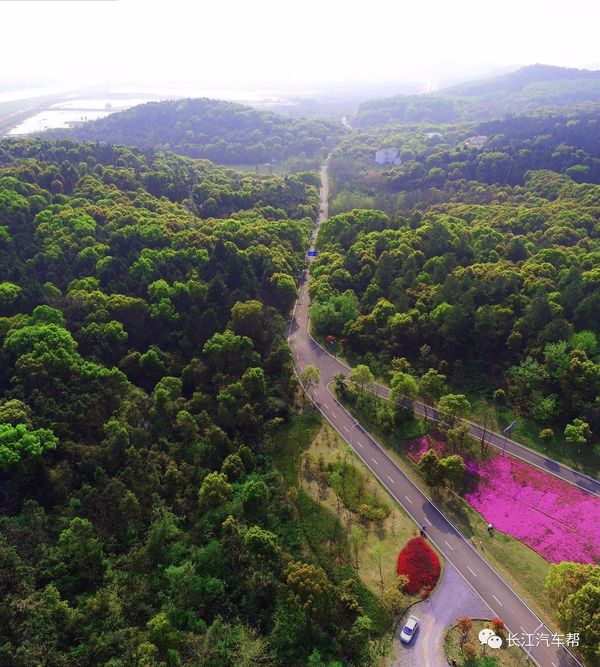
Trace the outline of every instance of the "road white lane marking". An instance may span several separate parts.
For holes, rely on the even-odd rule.
[[[374,458],[371,458],[371,459],[373,462],[374,463],[377,465],[378,465],[378,461]]]
[[[357,443],[362,449],[364,445],[359,441]]]
[[[426,517],[424,517],[425,521],[431,526],[433,525],[431,521]]]
[[[389,481],[393,484],[394,482],[392,478],[388,475],[387,477]]]
[[[348,433],[350,432],[348,428],[344,426],[345,427],[343,427],[346,432]]]
[[[411,504],[413,504],[413,502],[406,494],[405,496],[406,500]]]
[[[332,411],[332,416],[335,418],[337,418],[336,414]]]
[[[492,595],[492,596],[497,603],[501,605],[499,606],[503,606],[502,602],[493,594]]]
[[[454,546],[453,548],[448,541],[444,540],[445,544],[452,550],[454,550]]]
[[[472,575],[476,577],[477,576],[475,572],[468,566],[467,565],[467,569],[472,573]]]

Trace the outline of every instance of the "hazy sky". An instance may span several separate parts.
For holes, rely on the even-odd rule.
[[[537,62],[581,67],[600,66],[600,48],[596,32],[600,23],[600,2],[593,0],[381,0],[356,1],[322,0],[191,0],[184,2],[118,0],[114,2],[0,2],[0,21],[3,27],[0,45],[1,77],[36,78],[39,83],[72,80],[91,83],[134,81],[171,83],[180,81],[222,86],[283,81],[298,85],[330,81],[399,81],[414,78],[436,79],[464,66],[529,64]]]

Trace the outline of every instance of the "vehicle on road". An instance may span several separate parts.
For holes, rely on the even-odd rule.
[[[408,644],[412,641],[418,626],[419,621],[417,617],[413,615],[410,615],[401,631],[400,635],[400,639],[403,643]]]

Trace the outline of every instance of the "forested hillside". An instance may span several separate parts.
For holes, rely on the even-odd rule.
[[[271,459],[281,423],[289,416],[297,386],[282,330],[297,291],[294,278],[300,269],[318,201],[316,175],[307,173],[287,178],[242,176],[206,163],[160,153],[148,161],[141,151],[65,141],[20,140],[0,143],[0,664],[25,667],[43,666],[167,667],[191,665],[306,665],[309,657],[369,664],[369,642],[374,626],[361,604],[365,597],[355,576],[316,563],[296,520],[293,498],[274,471]]]
[[[353,126],[364,127],[377,124],[397,122],[454,122],[467,119],[490,119],[510,113],[526,113],[549,107],[567,107],[579,104],[600,102],[600,71],[537,65],[532,65],[520,69],[513,73],[485,80],[474,81],[443,89],[434,93],[419,95],[399,95],[387,98],[369,100],[361,104],[353,120]]]
[[[447,376],[453,387],[484,403],[495,404],[525,423],[520,432],[530,445],[549,447],[553,455],[574,463],[584,461],[595,471],[600,465],[600,422],[597,397],[600,393],[600,296],[596,276],[599,253],[600,197],[600,123],[596,112],[511,117],[482,123],[445,126],[380,128],[352,133],[335,151],[331,163],[334,216],[322,226],[318,241],[321,253],[313,265],[311,322],[319,334],[340,339],[346,353],[365,360],[383,375],[392,368],[392,359],[406,358],[410,374],[424,377],[430,368]],[[400,164],[377,166],[373,157],[380,146],[397,148]],[[478,146],[469,142],[473,136],[481,140]]]
[[[462,203],[437,205],[424,212],[390,218],[382,212],[358,210],[330,218],[321,228],[318,243],[321,253],[313,265],[311,320],[317,332],[341,338],[348,351],[365,355],[375,368],[386,368],[394,357],[406,357],[418,376],[433,368],[448,375],[456,386],[468,389],[479,382],[483,397],[500,388],[520,411],[540,426],[569,438],[568,423],[577,427],[571,432],[575,458],[599,441],[600,425],[597,397],[600,392],[600,293],[597,279],[599,251],[600,186],[575,184],[570,178],[547,171],[531,172],[517,199],[510,201],[508,189],[499,200],[485,205]]]
[[[523,186],[528,171],[544,169],[566,174],[577,182],[600,183],[600,119],[597,112],[579,111],[570,113],[512,117],[478,123],[465,123],[448,126],[439,125],[374,128],[357,132],[344,139],[334,152],[331,162],[331,171],[334,199],[332,203],[334,212],[353,206],[373,205],[392,213],[399,209],[406,211],[445,201],[488,203],[498,197],[507,197],[498,192],[504,186]],[[396,148],[400,164],[378,167],[375,163],[375,151],[381,147]]]
[[[170,150],[180,154],[196,158],[205,158],[224,164],[280,162],[292,157],[315,158],[323,157],[325,151],[335,145],[345,131],[341,125],[329,120],[309,119],[298,119],[260,110],[234,103],[202,98],[148,103],[66,130],[56,130],[49,133],[54,136],[70,136],[80,140],[104,141],[113,144],[133,145],[158,150]]]

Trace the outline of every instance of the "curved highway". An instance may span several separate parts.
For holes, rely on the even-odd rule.
[[[348,372],[348,368],[318,345],[309,335],[309,312],[308,277],[305,271],[300,282],[299,297],[294,309],[289,329],[288,338],[297,372],[312,364],[321,370],[320,382],[310,393],[315,405],[414,521],[418,526],[424,525],[429,538],[498,617],[502,618],[508,630],[516,635],[544,633],[551,638],[552,632],[505,581],[472,546],[420,489],[403,472],[379,444],[341,405],[327,387],[335,375]],[[581,663],[563,646],[547,646],[544,640],[541,645],[531,647],[531,658],[541,667],[582,667]],[[328,184],[326,162],[321,169],[321,212],[311,238],[311,248],[313,248],[319,224],[327,217]]]

